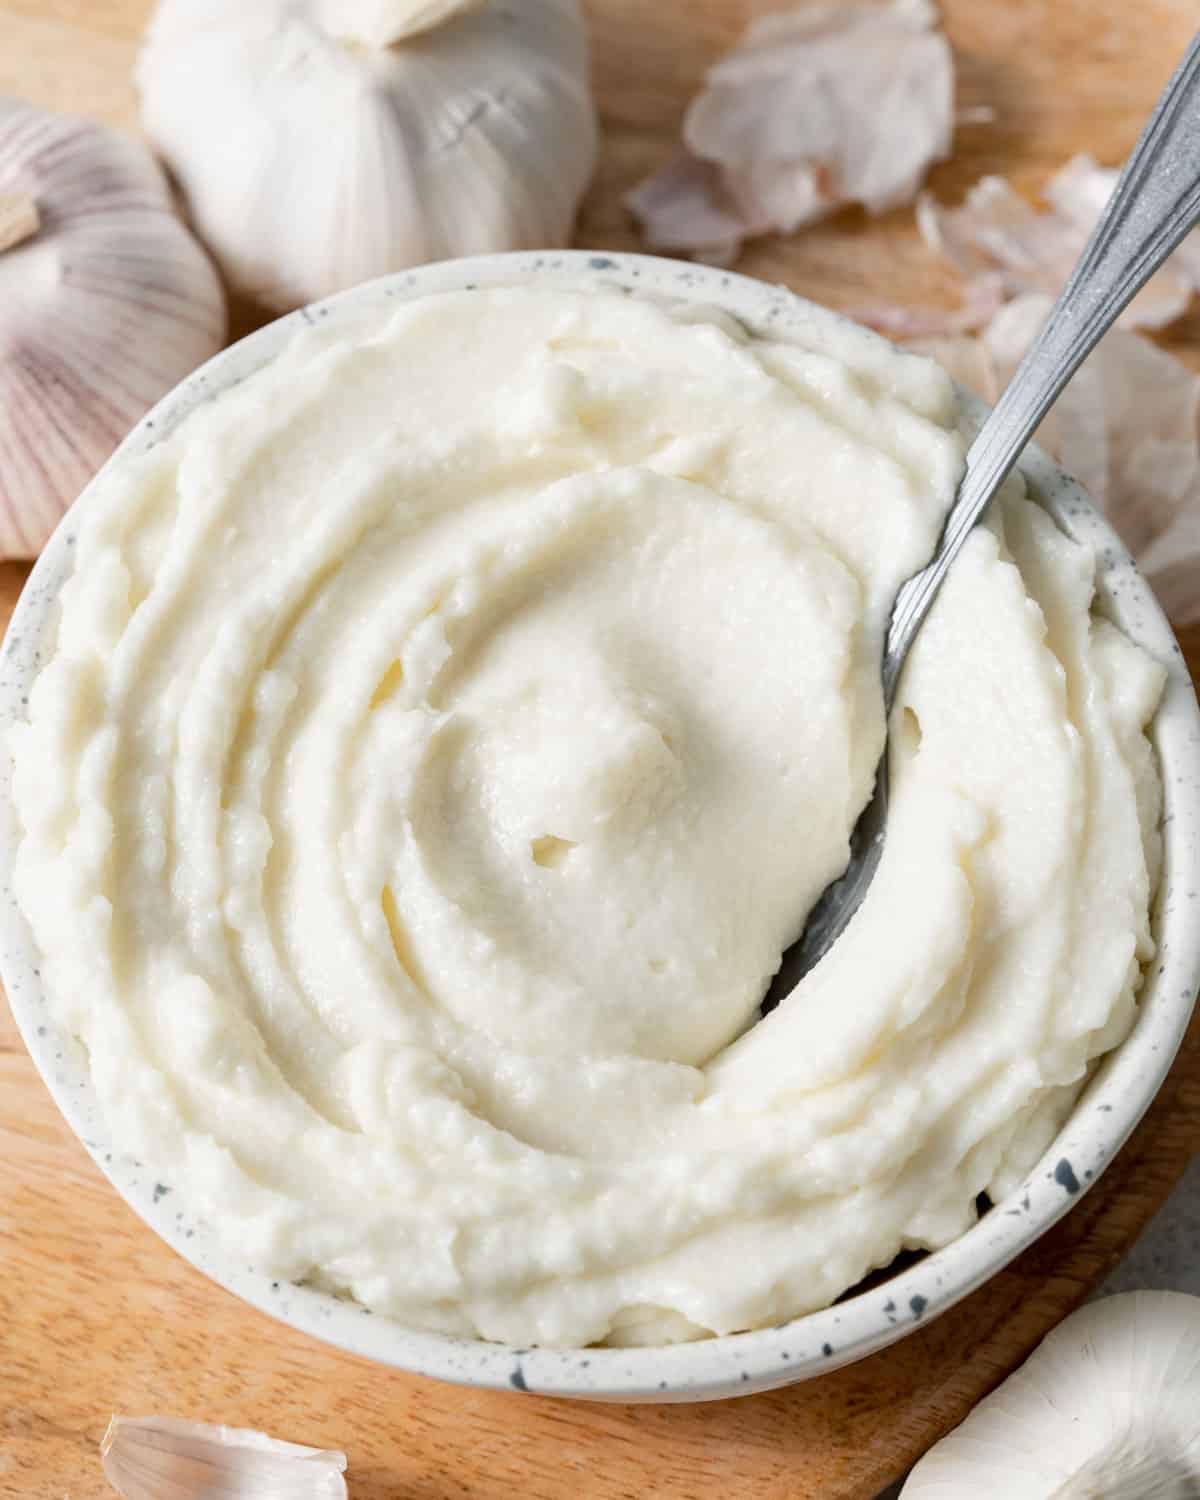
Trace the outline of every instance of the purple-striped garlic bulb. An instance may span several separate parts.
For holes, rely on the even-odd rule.
[[[162,395],[222,346],[227,328],[224,293],[210,260],[175,211],[164,174],[145,145],[92,122],[38,110],[20,100],[0,99],[0,559],[36,556],[69,505],[129,430]]]

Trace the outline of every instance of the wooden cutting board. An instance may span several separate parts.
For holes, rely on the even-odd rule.
[[[0,1030],[0,1498],[93,1500],[109,1493],[98,1470],[96,1445],[111,1412],[170,1413],[263,1428],[283,1437],[348,1451],[353,1500],[491,1500],[495,1497],[697,1500],[736,1494],[763,1500],[870,1500],[1022,1358],[1122,1255],[1200,1146],[1200,1027],[1194,1026],[1170,1080],[1141,1128],[1097,1186],[1038,1245],[958,1308],[879,1356],[801,1387],[713,1406],[626,1409],[463,1390],[399,1375],[319,1345],[235,1301],[168,1250],[116,1197],[59,1118],[4,1011]],[[1123,157],[1196,22],[1195,6],[1181,0],[943,0],[958,59],[960,105],[994,108],[994,122],[961,127],[955,158],[933,174],[935,191],[953,199],[984,172],[1001,172],[1029,192],[1077,150],[1111,163]],[[603,248],[637,246],[621,193],[670,154],[683,107],[704,68],[770,0],[591,0],[597,84],[604,120],[604,158],[581,220],[580,243]],[[0,91],[130,125],[136,118],[130,71],[148,0],[0,0]],[[753,245],[739,267],[844,308],[874,300],[952,302],[954,287],[915,239],[908,213],[873,222],[853,212],[792,240]],[[0,567],[0,622],[6,621],[24,570]],[[1173,342],[1188,358],[1200,353],[1200,318],[1176,327]],[[1186,642],[1194,673],[1200,670],[1200,630]],[[254,324],[255,309],[237,309],[238,328]]]

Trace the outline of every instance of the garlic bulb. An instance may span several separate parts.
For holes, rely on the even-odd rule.
[[[125,1500],[346,1500],[345,1455],[276,1440],[254,1430],[229,1428],[164,1417],[135,1418],[113,1417],[101,1443],[101,1462],[106,1478]]]
[[[17,100],[0,100],[0,558],[35,556],[70,503],[131,427],[158,398],[223,345],[225,334],[225,299],[212,264],[176,214],[164,176],[145,146],[92,123],[42,112]]]
[[[1200,1298],[1169,1292],[1138,1292],[1112,1297],[1077,1311],[1054,1330],[1023,1365],[918,1463],[901,1492],[902,1500],[961,1500],[968,1496],[1003,1496],[1005,1500],[1190,1500],[1200,1493]]]
[[[596,130],[588,80],[587,44],[577,0],[257,0],[160,0],[138,66],[144,126],[182,183],[196,226],[235,287],[279,311],[406,266],[466,254],[564,244],[595,160]]]

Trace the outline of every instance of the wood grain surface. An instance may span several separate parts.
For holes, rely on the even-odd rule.
[[[1157,1208],[1200,1143],[1200,1026],[1194,1025],[1171,1077],[1144,1124],[1099,1183],[1051,1233],[973,1297],[888,1352],[793,1390],[701,1407],[617,1408],[463,1390],[400,1375],[321,1346],[234,1300],[173,1254],[120,1202],[61,1121],[4,1010],[0,1025],[0,1498],[95,1500],[109,1492],[98,1470],[97,1445],[111,1411],[172,1413],[264,1428],[284,1437],[347,1450],[353,1500],[491,1500],[495,1497],[697,1500],[737,1494],[769,1500],[870,1500],[1016,1363],[1107,1272]],[[1030,193],[1073,152],[1087,149],[1105,164],[1122,158],[1196,23],[1196,6],[1179,0],[942,0],[959,67],[961,105],[993,107],[995,121],[961,128],[955,157],[934,172],[934,190],[954,200],[983,172],[1002,172]],[[589,0],[605,146],[598,177],[583,211],[578,242],[600,248],[637,246],[621,194],[671,152],[683,107],[704,68],[770,0]],[[137,118],[130,73],[148,0],[0,0],[0,91],[132,126]],[[954,285],[920,246],[905,211],[874,222],[852,211],[797,238],[753,244],[738,267],[842,308],[881,298],[931,304],[954,301]],[[1172,345],[1200,367],[1200,317],[1173,329]],[[0,566],[0,622],[7,619],[25,570]],[[1194,673],[1200,670],[1200,630],[1185,641]],[[240,307],[239,330],[257,321],[255,308]]]

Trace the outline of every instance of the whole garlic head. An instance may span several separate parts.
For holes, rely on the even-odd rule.
[[[595,160],[596,126],[589,85],[586,36],[577,0],[254,0],[159,0],[138,68],[144,126],[183,187],[196,225],[234,287],[276,310],[288,309],[399,268],[466,254],[563,245]]]
[[[42,112],[20,101],[0,97],[0,503],[0,559],[36,556],[66,509],[128,431],[162,395],[223,345],[226,327],[224,295],[211,262],[174,211],[168,184],[148,150],[138,142],[81,119]]]
[[[1001,1497],[1005,1500],[1190,1500],[1200,1493],[1200,1297],[1151,1290],[1114,1296],[1077,1310],[1048,1335],[1020,1369],[997,1388],[916,1464],[901,1493],[901,1500],[962,1500],[966,1497]]]

